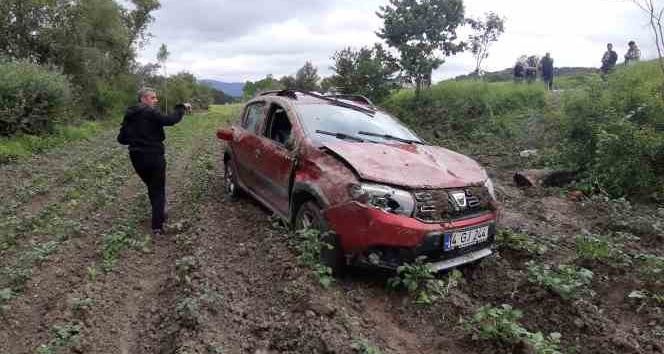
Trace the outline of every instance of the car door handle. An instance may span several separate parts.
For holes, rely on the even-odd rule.
[[[256,149],[255,152],[256,159],[257,158],[259,158],[261,156],[262,152],[260,149]]]

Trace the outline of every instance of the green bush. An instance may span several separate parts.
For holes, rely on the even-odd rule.
[[[395,92],[383,102],[382,106],[421,134],[423,138],[434,141],[439,138],[447,138],[444,145],[458,149],[454,144],[463,141],[482,142],[505,139],[511,140],[517,136],[522,122],[530,117],[529,111],[542,110],[546,104],[544,88],[539,85],[523,85],[511,83],[490,83],[479,81],[444,81],[433,86],[431,90],[422,92],[421,97],[415,97],[414,90],[403,90]]]
[[[0,60],[0,136],[11,136],[18,133],[35,134],[41,134],[51,132],[56,124],[67,122],[71,119],[69,112],[72,101],[71,87],[65,76],[47,68],[23,61],[12,61]]]
[[[582,172],[582,178],[590,185],[615,197],[627,195],[648,196],[664,196],[664,181],[661,177],[664,173],[664,105],[662,86],[663,77],[654,63],[643,63],[634,67],[621,68],[603,80],[598,76],[588,81],[585,89],[571,91],[563,95],[563,141],[561,147],[561,161],[563,165]]]

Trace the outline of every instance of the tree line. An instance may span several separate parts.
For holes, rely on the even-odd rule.
[[[259,90],[288,89],[332,91],[347,94],[351,93],[364,95],[375,101],[383,101],[394,88],[413,87],[417,96],[421,91],[430,88],[432,72],[438,68],[445,62],[444,58],[468,50],[475,56],[475,76],[481,76],[492,43],[496,42],[504,30],[504,18],[492,12],[485,14],[485,18],[466,18],[462,0],[390,0],[388,5],[379,7],[376,15],[383,20],[383,25],[377,34],[396,55],[379,43],[357,49],[350,47],[337,51],[332,55],[333,65],[329,68],[334,72],[332,76],[321,79],[311,62],[306,62],[304,66],[298,70],[294,77],[289,75],[276,79],[271,74],[256,82],[246,81],[244,92],[245,98],[253,97]],[[464,25],[468,26],[471,34],[464,40],[458,39],[457,30]]]

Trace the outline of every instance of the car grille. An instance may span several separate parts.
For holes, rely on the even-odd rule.
[[[490,209],[490,204],[491,198],[487,188],[475,186],[455,189],[442,189],[420,190],[414,191],[416,205],[414,217],[422,222],[433,223],[449,222],[449,221],[474,215]]]

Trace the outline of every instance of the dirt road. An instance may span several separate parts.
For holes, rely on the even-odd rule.
[[[237,107],[214,107],[210,113],[187,116],[186,121],[168,130],[167,161],[167,188],[171,230],[160,238],[148,238],[148,205],[143,186],[131,170],[125,149],[114,142],[114,131],[38,157],[28,162],[0,167],[0,219],[0,353],[377,353],[466,353],[527,352],[537,347],[493,339],[475,339],[459,320],[467,321],[483,306],[509,304],[525,313],[518,323],[531,333],[561,333],[561,352],[592,353],[664,353],[664,327],[663,300],[650,295],[664,294],[663,274],[655,272],[664,256],[664,238],[657,225],[664,217],[656,209],[604,201],[569,199],[562,190],[519,190],[511,182],[514,161],[487,160],[506,208],[502,223],[503,236],[497,246],[497,254],[474,269],[464,269],[465,280],[433,305],[418,305],[406,291],[389,289],[385,282],[390,275],[358,270],[324,288],[317,282],[310,269],[300,265],[292,246],[293,236],[273,222],[268,212],[248,197],[232,203],[222,197],[222,145],[213,132],[237,116]],[[533,265],[566,264],[589,269],[594,274],[585,296],[565,298],[542,282],[531,281]],[[612,235],[612,257],[590,260],[579,256],[575,242],[577,234]],[[643,291],[644,297],[627,297],[634,291]],[[631,216],[632,223],[619,222]]]

